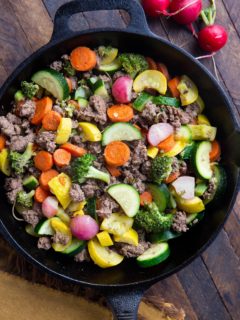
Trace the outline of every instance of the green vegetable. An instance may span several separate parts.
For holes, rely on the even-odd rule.
[[[118,50],[117,48],[113,48],[110,46],[104,47],[106,46],[100,46],[98,49],[98,53],[100,57],[100,65],[108,65],[114,61],[118,54]]]
[[[27,168],[31,163],[31,158],[33,157],[34,153],[33,148],[33,144],[31,143],[29,143],[24,153],[22,154],[15,151],[10,151],[9,156],[11,168],[15,171],[15,173],[19,175],[24,173]]]
[[[171,230],[165,230],[158,233],[154,233],[150,234],[149,239],[151,243],[159,243],[173,239],[178,237],[182,234]]]
[[[137,98],[134,102],[133,104],[133,108],[136,109],[136,110],[141,112],[144,108],[147,102],[151,100],[152,96],[148,93],[146,92],[142,92]]]
[[[77,100],[80,98],[88,99],[90,95],[90,90],[86,85],[85,87],[81,86],[77,88],[74,95],[74,99]]]
[[[66,60],[63,67],[64,71],[68,74],[67,75],[71,76],[75,76],[76,72],[76,71],[72,66],[69,60]]]
[[[133,78],[135,78],[137,74],[143,71],[148,69],[148,64],[146,60],[143,55],[138,54],[128,53],[124,53],[119,55],[119,60],[122,64],[122,66],[127,73]]]
[[[166,185],[164,184],[159,185],[157,184],[149,184],[151,183],[147,184],[147,189],[151,194],[153,198],[153,200],[156,204],[160,212],[164,212],[170,200],[170,193]]]
[[[23,180],[23,186],[29,190],[31,190],[36,189],[36,188],[39,184],[37,179],[32,175],[28,177]]]
[[[37,93],[39,89],[39,88],[38,84],[34,84],[33,82],[22,81],[21,83],[21,87],[23,95],[30,99],[32,99]]]
[[[179,155],[181,159],[186,160],[190,159],[195,146],[195,142],[191,142],[193,143],[188,144]]]
[[[162,262],[168,258],[170,254],[170,251],[169,246],[167,242],[161,242],[163,243],[152,244],[150,248],[148,249],[141,255],[136,259],[138,265],[141,267],[145,268],[154,266]]]
[[[51,225],[51,219],[47,219],[43,218],[36,226],[34,230],[34,232],[38,235],[48,235],[52,236],[54,235],[54,231]]]
[[[87,178],[91,178],[100,180],[105,182],[108,183],[110,182],[110,176],[108,173],[100,171],[92,166],[93,161],[96,159],[93,155],[89,154],[85,154],[84,156],[74,159],[71,166],[72,172],[73,182],[79,183],[80,184],[84,182]]]
[[[197,184],[195,188],[195,195],[198,196],[198,197],[203,195],[206,190],[207,190],[208,186],[205,182],[203,182],[198,184]]]
[[[208,141],[202,141],[197,143],[196,143],[192,153],[191,159],[191,163],[194,170],[199,177],[208,180],[211,178],[213,173],[211,168],[209,154],[211,150],[211,143]]]
[[[70,256],[74,256],[81,252],[86,246],[86,241],[81,240],[77,239],[73,238],[75,239],[72,239],[72,241],[71,245],[67,247],[67,248],[62,251],[61,252],[61,253],[66,254]]]
[[[98,223],[98,216],[96,212],[96,198],[94,197],[87,200],[87,202],[86,207],[84,208],[86,213],[96,220]]]
[[[166,105],[170,106],[177,107],[177,108],[181,106],[181,104],[180,100],[175,98],[162,96],[155,96],[157,97],[152,97],[152,101],[154,104],[161,105]]]
[[[172,168],[173,158],[164,156],[163,157],[157,156],[152,161],[151,169],[150,174],[150,180],[156,183],[160,183],[165,179],[168,177],[172,170]]]
[[[152,203],[148,204],[143,207],[143,209],[140,209],[135,217],[135,223],[138,228],[142,228],[143,229],[148,233],[154,232],[159,232],[163,230],[169,229],[171,227],[173,219],[173,215],[171,214],[164,214],[160,212],[157,206],[153,201]]]
[[[33,203],[33,197],[35,193],[35,191],[33,190],[28,193],[24,192],[26,191],[20,190],[22,191],[19,191],[17,195],[16,202],[17,204],[28,208],[32,207]]]
[[[19,90],[15,93],[14,98],[16,102],[19,102],[25,99],[25,97],[22,91],[20,90]]]

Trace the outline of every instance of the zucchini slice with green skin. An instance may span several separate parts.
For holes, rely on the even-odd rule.
[[[32,225],[28,224],[25,226],[25,229],[26,233],[27,233],[32,236],[36,237],[40,237],[39,236],[36,232],[35,234],[34,227]]]
[[[159,185],[150,183],[146,185],[147,190],[150,192],[153,198],[153,200],[156,204],[160,212],[164,212],[166,208],[169,203],[170,199],[170,193],[166,185],[164,184]]]
[[[118,50],[119,49],[108,46],[108,47],[103,46],[101,46],[98,48],[98,52],[100,56],[100,66],[107,65],[111,64],[116,58],[118,54]]]
[[[201,178],[208,180],[212,177],[213,172],[210,165],[210,161],[209,154],[211,150],[212,147],[210,142],[208,141],[201,141],[203,142],[196,143],[195,147],[194,147],[191,159],[192,165],[197,175]]]
[[[165,260],[169,257],[170,253],[170,251],[169,246],[167,242],[160,242],[162,243],[152,244],[150,248],[148,249],[141,255],[136,259],[137,263],[140,267],[146,268],[151,267],[157,265]]]
[[[90,94],[90,90],[89,88],[85,88],[81,86],[77,88],[74,94],[74,100],[78,100],[80,98],[88,99],[89,98],[91,93]]]
[[[132,186],[127,184],[119,183],[121,184],[117,184],[110,186],[107,190],[108,194],[119,204],[128,217],[134,217],[137,213],[139,211],[140,205],[140,198],[139,194],[136,189]]]
[[[159,233],[154,233],[150,234],[149,239],[150,242],[153,243],[158,243],[165,242],[172,239],[176,238],[182,235],[182,233],[180,233],[170,230],[165,230]]]
[[[192,141],[192,135],[191,131],[187,125],[183,125],[178,129],[177,130],[175,134],[175,140],[179,140],[189,143],[193,142]]]
[[[204,218],[205,213],[203,210],[202,212],[196,213],[194,213],[187,215],[187,217],[186,221],[188,226],[191,227],[193,226]]]
[[[51,219],[42,219],[36,226],[34,230],[34,232],[38,235],[48,235],[52,236],[54,235],[54,231],[52,227],[51,226]]]
[[[36,188],[39,184],[38,180],[32,175],[28,177],[23,180],[23,186],[27,189],[31,191],[32,190],[36,189]]]
[[[95,95],[101,96],[103,98],[108,99],[109,97],[109,95],[106,88],[103,80],[99,79],[92,85],[92,89]]]
[[[142,92],[136,99],[133,103],[133,108],[136,110],[141,112],[144,108],[147,102],[151,100],[152,96],[150,94],[146,92]]]
[[[121,66],[122,68],[121,62],[117,59],[115,60],[109,64],[104,65],[100,65],[98,69],[100,71],[104,72],[113,73],[121,69]]]
[[[181,104],[180,100],[175,98],[163,96],[159,95],[161,96],[152,97],[152,101],[154,104],[161,105],[166,105],[178,108],[182,105]]]
[[[77,239],[72,239],[72,241],[71,245],[66,248],[65,250],[61,251],[61,253],[66,254],[70,256],[74,256],[81,252],[86,246],[86,241],[81,240]]]
[[[188,127],[190,130],[192,135],[192,139],[195,140],[203,140],[212,141],[216,138],[217,128],[204,124],[192,125],[194,124],[189,124]]]
[[[181,159],[185,160],[189,160],[191,158],[192,154],[193,151],[195,146],[195,142],[191,142],[193,143],[188,144],[179,155]]]
[[[102,145],[104,146],[108,144],[113,141],[122,141],[120,140],[129,141],[138,140],[142,139],[142,136],[140,130],[139,130],[131,124],[123,122],[119,122],[112,125],[111,125],[104,130],[102,136]]]
[[[90,216],[98,222],[98,216],[96,212],[96,199],[94,196],[93,198],[89,198],[87,201],[87,203],[85,207],[86,214],[90,215]]]
[[[61,101],[66,99],[69,97],[70,91],[69,93],[69,88],[66,80],[63,75],[55,70],[49,68],[48,70],[47,68],[37,72],[32,76],[31,80],[49,92],[56,98]]]
[[[202,183],[197,184],[195,188],[195,195],[199,197],[203,195],[206,190],[207,190],[208,186],[205,182],[200,182]]]

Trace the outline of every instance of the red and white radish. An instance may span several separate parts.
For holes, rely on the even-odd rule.
[[[172,0],[170,3],[169,9],[170,13],[170,16],[172,16],[174,20],[180,24],[188,25],[192,23],[197,20],[198,16],[199,16],[202,9],[202,0]]]
[[[170,2],[170,0],[142,0],[142,5],[145,12],[148,16],[153,17],[157,17],[161,14],[166,15],[168,15],[167,9],[168,9]]]
[[[211,52],[215,52],[219,50],[223,47],[224,47],[227,42],[228,38],[228,36],[227,32],[223,26],[219,25],[211,25],[204,27],[198,34],[198,38],[199,46],[205,51]]]
[[[119,103],[128,103],[131,101],[132,97],[132,90],[133,80],[131,77],[127,76],[121,76],[123,77],[119,77],[113,84],[112,89],[112,94],[115,100]]]
[[[172,134],[173,134],[173,128],[170,124],[166,123],[159,123],[151,126],[148,132],[147,137],[149,144],[153,146],[157,146],[157,145],[168,137]]]
[[[71,219],[70,226],[71,231],[73,235],[74,236],[79,239],[82,240],[89,240],[93,238],[98,232],[99,231],[99,227],[97,223],[91,216],[87,215],[82,215],[84,216],[77,216]]]
[[[172,183],[172,185],[176,192],[181,198],[186,199],[190,199],[194,198],[195,194],[195,178],[190,176],[182,176],[178,178]]]
[[[52,196],[49,196],[43,201],[42,206],[42,212],[45,217],[50,218],[56,215],[58,211],[58,202],[56,198]]]

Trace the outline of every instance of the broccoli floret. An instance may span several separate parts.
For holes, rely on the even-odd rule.
[[[157,205],[153,202],[150,204],[146,204],[143,209],[139,210],[136,216],[134,221],[137,227],[140,228],[144,229],[147,233],[155,232],[159,232],[170,228],[172,224],[173,219],[173,215],[171,214],[164,214],[160,212],[159,211]]]
[[[31,159],[34,154],[33,147],[33,143],[29,143],[26,149],[22,155],[21,153],[14,151],[10,151],[9,157],[10,161],[11,167],[15,172],[15,173],[20,175],[24,173],[27,168],[31,163]]]
[[[67,75],[71,76],[75,76],[76,72],[76,71],[72,66],[69,60],[66,60],[64,64],[63,68]]]
[[[150,173],[150,178],[153,182],[157,183],[161,183],[162,181],[168,177],[172,170],[172,168],[173,158],[164,156],[162,157],[157,156],[157,157],[152,160],[151,168]]]
[[[85,154],[84,156],[77,158],[73,161],[71,166],[72,172],[73,182],[75,182],[80,184],[84,182],[87,178],[91,178],[100,180],[105,182],[108,183],[110,182],[110,177],[108,173],[100,171],[92,166],[93,161],[96,159],[94,155],[89,154]]]
[[[17,204],[22,206],[25,207],[29,208],[33,206],[33,197],[35,193],[35,192],[33,189],[31,192],[27,193],[26,192],[22,190],[23,191],[19,191],[17,195],[16,202]]]
[[[139,73],[147,69],[148,68],[148,64],[144,56],[138,54],[128,53],[124,53],[120,55],[119,54],[119,59],[122,64],[123,67],[128,74],[133,78]]]
[[[33,82],[22,81],[21,84],[22,91],[25,97],[29,98],[30,99],[31,99],[36,95],[39,90],[39,86],[38,85],[33,83]]]

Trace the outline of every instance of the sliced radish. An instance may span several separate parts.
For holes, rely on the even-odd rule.
[[[84,216],[77,216],[71,219],[70,226],[71,231],[73,235],[74,236],[79,239],[82,240],[89,240],[93,238],[98,232],[99,231],[99,227],[97,223],[91,216],[87,215],[82,215]]]
[[[56,215],[58,211],[58,202],[56,198],[52,196],[49,196],[43,201],[42,206],[42,212],[45,217],[50,218]]]
[[[166,123],[159,123],[151,126],[148,132],[147,138],[149,143],[153,146],[157,146],[157,145],[168,137],[172,134],[173,134],[173,128],[170,124]]]
[[[190,199],[194,198],[195,194],[195,178],[190,176],[181,176],[172,183],[172,185],[175,189],[176,193],[184,199]]]
[[[112,87],[112,94],[115,100],[119,103],[128,103],[131,101],[132,97],[132,89],[133,81],[131,77],[127,76],[121,76],[123,77],[119,77],[114,83]]]

